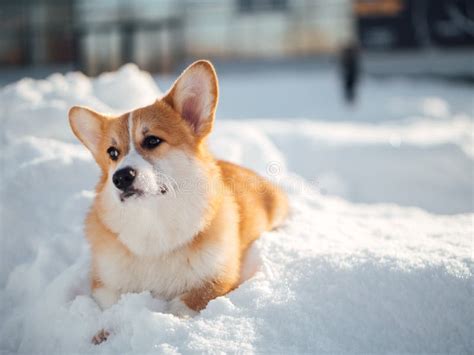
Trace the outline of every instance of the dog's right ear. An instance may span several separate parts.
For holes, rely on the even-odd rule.
[[[105,121],[105,117],[98,113],[90,109],[79,106],[74,106],[69,111],[68,115],[71,128],[74,133],[81,142],[96,156],[101,139]]]
[[[173,86],[163,98],[184,120],[190,127],[196,136],[203,137],[209,134],[212,128],[213,122],[218,100],[218,82],[216,73],[213,66],[209,61],[201,60],[190,65],[180,76],[173,85]]]

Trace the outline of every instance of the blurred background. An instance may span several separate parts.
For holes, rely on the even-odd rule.
[[[223,119],[254,120],[250,124],[262,131],[285,156],[289,170],[317,183],[322,192],[365,203],[387,202],[420,207],[436,213],[470,212],[474,210],[473,166],[474,76],[474,0],[94,0],[2,0],[0,10],[0,87],[26,77],[42,79],[59,72],[80,71],[89,76],[117,70],[127,63],[134,63],[141,69],[152,73],[154,81],[163,91],[168,89],[178,73],[194,60],[203,58],[212,60],[218,72],[221,92],[218,110],[219,123]],[[33,91],[43,91],[48,102],[48,87],[61,85],[62,79],[53,76],[42,86],[25,80],[19,86],[33,87],[11,94],[33,98]],[[116,95],[112,87],[101,91],[111,108],[121,109],[127,98]],[[126,78],[136,76],[136,67],[128,66],[119,71],[123,84],[128,86]],[[78,103],[71,98],[58,113],[58,120],[63,121],[68,105]],[[126,89],[140,95],[140,83]],[[22,108],[12,105],[7,111],[16,112]],[[249,144],[248,155],[256,155],[255,151]]]
[[[8,81],[8,69],[11,76],[22,74],[10,72],[12,68],[35,69],[37,73],[73,69],[92,75],[117,69],[125,63],[134,62],[147,71],[163,73],[176,71],[195,58],[206,58],[223,63],[262,62],[267,61],[283,63],[289,61],[314,62],[323,65],[350,43],[357,43],[365,52],[368,72],[376,74],[400,74],[409,73],[443,75],[469,80],[473,79],[472,50],[474,43],[474,1],[468,0],[181,0],[2,0],[0,11],[0,61],[3,82]]]

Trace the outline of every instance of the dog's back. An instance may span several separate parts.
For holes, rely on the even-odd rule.
[[[286,196],[277,186],[248,169],[226,161],[217,161],[218,165],[221,171],[223,181],[232,194],[238,206],[239,212],[239,226],[241,246],[242,251],[246,250],[251,243],[263,232],[277,227],[283,220],[287,214],[288,210],[288,205]]]

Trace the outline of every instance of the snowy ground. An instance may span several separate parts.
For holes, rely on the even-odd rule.
[[[117,305],[102,313],[90,296],[88,275],[89,252],[80,228],[99,172],[90,156],[71,135],[66,118],[68,106],[84,103],[100,111],[123,111],[148,103],[160,94],[152,77],[129,65],[117,73],[104,75],[93,81],[79,74],[55,75],[39,81],[25,79],[0,90],[1,234],[0,352],[43,353],[104,353],[262,352],[297,353],[308,352],[433,352],[472,353],[474,317],[472,242],[473,234],[473,89],[425,81],[367,79],[362,88],[360,105],[350,110],[341,106],[334,73],[301,71],[225,74],[221,76],[222,93],[217,125],[210,146],[217,155],[246,165],[281,183],[290,195],[292,216],[280,230],[265,234],[252,249],[246,270],[250,279],[229,295],[215,300],[194,320],[182,320],[161,312],[166,306],[146,293],[124,295]],[[90,338],[102,327],[113,329],[113,337],[98,347],[90,344]],[[170,78],[158,78],[161,87],[166,88]]]

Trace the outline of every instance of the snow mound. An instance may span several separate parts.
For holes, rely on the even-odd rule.
[[[323,193],[337,195],[353,202],[364,203],[393,203],[405,206],[417,206],[434,213],[449,214],[472,212],[474,208],[474,171],[472,162],[474,157],[474,122],[471,116],[464,115],[441,121],[421,118],[381,124],[339,122],[335,123],[301,120],[275,123],[267,120],[252,120],[251,127],[256,128],[267,135],[280,151],[284,152],[288,168],[316,184]]]
[[[20,135],[33,135],[37,137],[55,138],[74,142],[74,137],[71,132],[64,114],[72,105],[83,105],[92,107],[99,111],[113,113],[125,111],[152,103],[161,94],[150,74],[140,71],[137,66],[130,64],[121,68],[118,72],[104,74],[92,81],[80,73],[70,73],[66,75],[54,74],[43,80],[35,80],[26,78],[14,84],[6,86],[0,93],[0,101],[2,105],[2,122],[6,137],[16,137]]]
[[[127,66],[118,71],[92,80],[80,74],[54,75],[39,81],[25,79],[0,91],[1,123],[5,131],[0,145],[2,173],[0,216],[1,232],[0,351],[8,353],[137,353],[252,352],[258,353],[431,352],[472,353],[474,347],[472,333],[474,316],[472,244],[472,214],[435,215],[420,209],[389,204],[354,204],[341,198],[322,195],[308,175],[304,178],[292,173],[314,164],[318,150],[307,151],[307,147],[354,145],[356,141],[375,146],[395,134],[399,137],[393,140],[428,146],[441,141],[464,147],[465,130],[472,122],[460,120],[447,132],[436,124],[419,121],[410,126],[422,125],[425,136],[420,136],[409,128],[349,124],[343,131],[337,125],[300,121],[295,125],[277,121],[219,121],[211,141],[211,148],[218,155],[250,167],[281,184],[289,193],[292,212],[284,226],[261,237],[252,249],[246,265],[249,279],[229,295],[213,300],[199,316],[188,321],[163,313],[166,305],[147,293],[124,295],[117,304],[102,313],[91,297],[88,276],[90,256],[82,231],[82,221],[93,196],[93,187],[98,177],[98,170],[91,156],[72,137],[67,124],[67,108],[74,104],[84,104],[103,111],[125,110],[152,102],[160,93],[150,76],[133,66]],[[101,328],[111,329],[112,337],[100,346],[93,346],[89,340]],[[337,135],[324,144],[321,139],[332,135]]]

